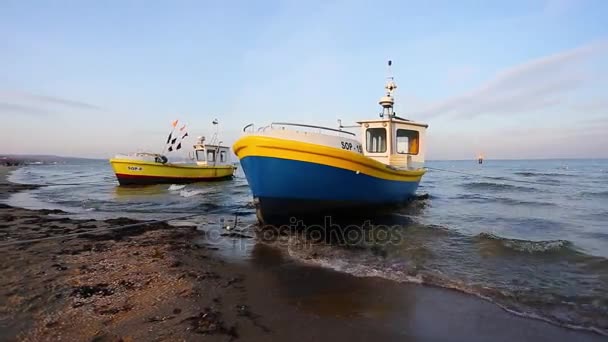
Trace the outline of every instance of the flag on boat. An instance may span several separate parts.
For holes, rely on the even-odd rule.
[[[165,145],[169,145],[167,149],[169,152],[176,151],[181,149],[183,140],[188,136],[188,132],[186,130],[187,125],[185,124],[178,128],[178,120],[176,120],[171,123],[173,128],[168,137]],[[177,133],[176,130],[180,130]],[[175,132],[175,136],[173,135]]]
[[[177,119],[172,122],[172,126],[173,128],[168,137],[167,140],[166,144],[169,144],[171,142],[172,136],[173,133],[179,121]],[[185,124],[180,130],[180,131],[184,129],[185,128]]]

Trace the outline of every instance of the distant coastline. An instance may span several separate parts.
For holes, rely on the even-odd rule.
[[[62,164],[70,161],[79,160],[101,160],[103,159],[91,158],[69,157],[58,156],[52,155],[24,155],[9,154],[5,155],[0,155],[0,166],[12,166],[35,165],[43,165]]]

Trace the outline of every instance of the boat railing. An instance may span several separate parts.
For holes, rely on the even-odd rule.
[[[333,128],[321,126],[303,124],[283,122],[274,122],[269,125],[256,128],[258,132],[264,133],[267,129],[278,129],[274,126],[290,126],[322,130],[340,133],[352,136],[356,136],[356,134],[351,132]],[[257,132],[253,123],[247,125],[243,127],[243,132],[248,133],[252,133]]]
[[[253,133],[254,129],[254,125],[255,124],[251,123],[249,124],[245,126],[244,125],[243,132],[247,132],[247,129],[251,129],[250,133]]]
[[[243,132],[245,133],[249,133],[250,134],[256,132],[254,124],[248,124],[243,128]],[[263,132],[271,126],[269,125],[265,126],[259,127],[257,129],[257,132]]]
[[[328,127],[312,125],[302,124],[283,122],[275,122],[271,123],[270,128],[273,129],[275,125],[282,126],[292,126],[299,127],[316,129],[330,131],[338,133],[347,134],[347,135],[356,136],[356,134],[351,132],[346,131],[339,129],[332,128]]]

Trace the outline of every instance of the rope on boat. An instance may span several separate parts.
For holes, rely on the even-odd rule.
[[[0,248],[15,245],[29,243],[33,243],[43,241],[61,239],[71,238],[76,237],[81,235],[92,234],[100,232],[106,232],[116,230],[131,228],[153,224],[158,223],[168,222],[168,221],[184,219],[203,215],[200,213],[196,214],[192,214],[164,219],[140,222],[136,223],[119,226],[111,227],[104,227],[86,231],[82,232],[72,233],[62,235],[39,238],[23,240],[17,240],[8,242],[0,243]],[[205,213],[206,214],[214,213],[212,212],[214,211]]]

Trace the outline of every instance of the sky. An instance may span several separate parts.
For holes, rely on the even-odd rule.
[[[489,1],[365,1],[361,0],[192,1],[0,1],[0,154],[47,154],[101,158],[132,151],[161,152],[174,119],[186,124],[190,137],[213,134],[212,120],[218,118],[222,141],[232,144],[246,124],[265,125],[273,121],[288,121],[336,127],[338,118],[345,124],[378,117],[387,71],[386,60],[393,60],[392,72],[397,84],[395,112],[400,116],[429,124],[426,159],[472,159],[480,153],[495,159],[562,158],[608,158],[608,1],[563,0]]]

